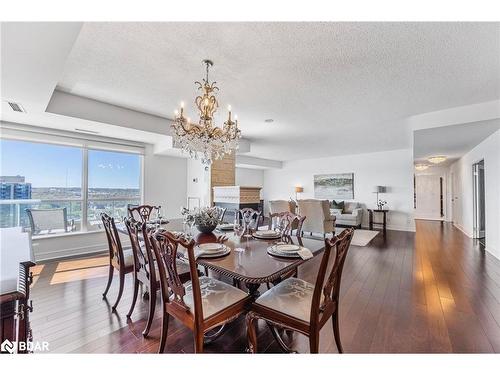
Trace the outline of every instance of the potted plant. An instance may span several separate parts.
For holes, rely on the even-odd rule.
[[[187,216],[191,218],[199,231],[207,234],[212,233],[219,223],[220,213],[218,207],[205,207],[203,208],[197,208],[189,212]]]

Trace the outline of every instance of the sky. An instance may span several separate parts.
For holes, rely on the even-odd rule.
[[[26,177],[26,182],[31,182],[33,187],[81,187],[82,161],[82,149],[79,148],[28,142],[7,140],[1,139],[0,144],[0,175],[20,175]],[[140,155],[115,152],[89,150],[88,164],[89,168],[89,188],[140,188]]]

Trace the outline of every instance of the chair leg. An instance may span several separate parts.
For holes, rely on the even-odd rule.
[[[134,272],[134,288],[133,297],[130,309],[126,316],[128,317],[129,319],[132,314],[135,307],[136,301],[138,296],[139,286],[139,282],[136,277]]]
[[[156,292],[152,292],[149,297],[149,304],[148,319],[145,328],[142,333],[144,337],[147,337],[149,333],[153,320],[155,311],[156,301]]]
[[[119,280],[120,282],[118,296],[116,301],[112,308],[113,311],[115,311],[118,304],[120,300],[123,293],[124,286],[125,280],[125,274],[122,272],[120,272],[120,276]]]
[[[107,285],[103,294],[103,299],[105,299],[111,285],[113,277],[114,269],[112,265],[110,263],[109,268],[109,272],[108,281]]]
[[[254,312],[250,311],[246,316],[247,333],[248,341],[248,349],[247,349],[249,353],[257,353],[257,338],[255,326],[256,321],[258,317]]]
[[[335,312],[332,317],[332,322],[334,334],[336,345],[340,354],[344,352],[343,349],[341,342],[340,336],[339,323],[338,312]]]
[[[195,353],[203,353],[204,341],[204,336],[203,331],[196,331],[194,332],[195,340]]]
[[[168,332],[169,319],[169,315],[165,309],[166,308],[164,308],[162,320],[162,329],[161,333],[160,344],[158,352],[159,354],[163,353],[166,345],[166,343]]]
[[[315,332],[317,333],[314,333],[309,336],[310,352],[312,354],[317,354],[319,351],[319,332]]]

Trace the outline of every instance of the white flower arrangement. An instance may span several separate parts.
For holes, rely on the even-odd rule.
[[[215,226],[219,224],[220,214],[220,208],[216,207],[204,207],[202,208],[196,208],[192,210],[189,210],[185,208],[181,209],[181,214],[184,216],[187,222],[192,222],[196,225],[207,226]]]

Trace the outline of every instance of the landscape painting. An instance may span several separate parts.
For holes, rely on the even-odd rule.
[[[320,199],[354,199],[354,173],[344,173],[340,174],[328,174],[314,175],[314,190],[315,198]]]

